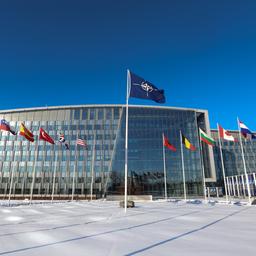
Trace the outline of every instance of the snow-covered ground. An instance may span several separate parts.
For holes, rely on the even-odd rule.
[[[212,203],[207,204],[196,201],[192,203],[186,203],[182,201],[172,202],[157,201],[153,202],[136,203],[136,207],[124,213],[124,209],[119,208],[118,202],[95,201],[91,202],[83,202],[49,203],[30,205],[15,205],[8,208],[3,201],[0,207],[0,255],[39,256],[61,256],[70,255],[74,256],[101,255],[140,255],[169,256],[184,255],[188,256],[225,255],[239,256],[256,255],[256,207],[254,206],[216,204]]]

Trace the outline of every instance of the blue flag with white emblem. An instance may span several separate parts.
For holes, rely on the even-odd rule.
[[[165,101],[164,90],[159,89],[151,83],[140,77],[130,72],[130,97],[146,99],[152,100],[158,103],[165,103]]]

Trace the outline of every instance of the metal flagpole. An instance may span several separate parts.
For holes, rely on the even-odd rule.
[[[246,180],[246,182],[248,193],[248,201],[250,205],[251,203],[251,195],[249,183],[247,171],[245,159],[244,155],[244,151],[242,143],[241,131],[240,129],[239,120],[237,117],[237,121],[239,133],[239,138],[241,149],[243,163],[245,176]]]
[[[185,202],[187,198],[186,197],[186,191],[185,176],[184,162],[183,151],[182,138],[182,134],[180,129],[180,140],[181,152],[182,168],[183,180],[184,196],[184,198]]]
[[[85,195],[85,191],[87,191],[87,179],[88,179],[87,171],[87,167],[86,163],[87,164],[86,160],[88,159],[88,155],[87,146],[86,147],[84,150],[84,156],[83,154],[84,159],[83,163],[84,167],[84,180],[83,185],[84,183],[84,188],[83,193],[86,200],[87,196],[87,192],[86,193]]]
[[[205,174],[204,164],[202,150],[201,135],[200,133],[199,138],[200,136],[199,140],[200,148],[200,153],[201,163],[202,169],[203,179],[204,195],[205,201],[207,201],[206,190]]]
[[[58,150],[55,156],[55,161],[54,174],[53,178],[52,193],[52,197],[51,201],[53,204],[54,195],[55,191],[55,187],[56,173],[58,161],[59,149],[58,147]]]
[[[162,133],[162,142],[163,146],[162,144],[163,148],[163,158],[164,174],[164,185],[165,199],[167,202],[167,183],[166,168],[166,164],[165,155],[164,140],[164,133]]]
[[[4,196],[7,196],[8,184],[8,180],[5,185]],[[4,144],[5,148],[7,145],[6,146],[7,142],[7,136],[9,135],[5,136]],[[2,172],[2,178],[4,174],[3,173],[3,169]]]
[[[70,166],[71,158],[71,145],[69,144],[70,147],[69,150],[66,150],[66,156],[67,170],[66,185],[66,190],[67,192],[66,191],[67,195],[69,192],[69,187],[71,179],[71,173],[70,168],[71,170]]]
[[[128,109],[129,91],[130,73],[129,69],[128,71],[127,69],[127,87],[126,104],[126,122],[125,139],[125,185],[124,198],[124,202],[125,214],[127,210],[127,189],[128,171]]]
[[[39,137],[38,135],[38,139],[36,143],[36,152],[34,164],[33,170],[33,174],[31,187],[30,198],[30,205],[32,202],[33,192],[35,179],[36,167],[38,155]]]
[[[19,181],[20,176],[21,178],[21,173],[19,167],[19,165],[22,159],[22,141],[19,141],[19,158],[18,158],[19,160],[17,162],[17,178]],[[23,171],[22,179],[20,179],[21,183],[21,190],[20,195],[24,194],[23,193],[24,176],[24,172]],[[15,192],[17,191],[14,191],[14,197],[16,193]]]
[[[201,137],[201,133],[199,131],[197,122],[196,111],[195,113],[196,125],[197,131],[199,138],[199,145],[200,151],[199,149],[200,157],[200,161],[202,169],[203,182],[204,194],[205,201],[207,200],[206,189],[205,174],[204,164],[203,157],[202,148]]]
[[[220,136],[219,128],[219,124],[217,122],[218,136],[219,145],[220,153],[221,160],[222,170],[223,178],[224,182],[224,186],[225,192],[226,202],[228,202],[228,194],[227,189],[226,178],[224,166],[223,155],[222,150],[222,146]]]
[[[11,181],[9,191],[8,204],[10,207],[10,200],[12,191],[13,181],[14,172],[15,164],[14,165],[15,161],[15,154],[16,150],[15,145],[15,140],[14,142],[14,148],[13,159],[12,166],[11,177]]]
[[[77,131],[77,136],[75,148],[75,162],[73,171],[73,175],[72,190],[72,202],[74,198],[75,183],[76,168],[77,162],[77,145],[78,133]]]
[[[93,151],[92,159],[91,170],[91,184],[90,188],[91,194],[90,198],[91,198],[90,200],[92,201],[93,188],[94,176],[94,170],[95,154],[95,150],[96,138],[96,134],[94,131],[94,136]]]

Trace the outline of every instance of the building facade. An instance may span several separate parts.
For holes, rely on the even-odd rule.
[[[247,196],[248,194],[246,183],[246,178],[244,170],[244,165],[242,157],[242,154],[238,131],[228,131],[236,140],[235,142],[229,141],[221,140],[221,144],[223,157],[224,170],[226,178],[227,189],[227,193],[233,196]],[[246,172],[247,170],[249,184],[252,196],[256,196],[256,176],[255,178],[256,170],[256,141],[242,138],[242,142],[246,167]],[[215,185],[224,187],[224,183],[222,166],[221,162],[220,147],[218,137],[218,131],[212,129],[211,132],[212,137],[215,139],[215,147],[213,148],[214,154],[216,174],[216,183]]]
[[[17,132],[22,121],[35,135],[35,142],[29,142],[24,137],[3,131],[0,132],[0,194],[4,197],[9,193],[12,174],[13,176],[12,196],[25,196],[30,194],[33,175],[35,169],[35,182],[33,192],[33,197],[46,198],[52,193],[53,185],[53,174],[56,169],[55,188],[54,192],[56,196],[70,197],[72,190],[73,176],[75,183],[75,196],[84,197],[90,194],[90,189],[93,188],[93,194],[99,197],[107,195],[121,195],[124,191],[124,166],[125,118],[126,112],[125,105],[81,105],[10,110],[0,111],[0,118],[8,121]],[[204,166],[206,180],[214,182],[216,179],[213,153],[212,148],[204,145],[201,153],[199,145],[198,126],[210,134],[208,114],[206,110],[165,107],[129,106],[129,134],[128,169],[128,194],[139,195],[151,195],[161,198],[164,194],[163,154],[162,133],[166,135],[171,143],[178,149],[175,153],[165,148],[166,158],[168,196],[183,197],[183,184],[181,164],[181,157],[180,130],[198,150],[192,152],[184,148],[185,177],[188,196],[203,196],[203,179],[202,171]],[[38,132],[41,126],[56,142],[54,146],[44,141],[38,140]],[[69,151],[58,141],[59,133],[63,133],[69,145]],[[78,146],[76,151],[76,138],[85,139],[87,147]]]

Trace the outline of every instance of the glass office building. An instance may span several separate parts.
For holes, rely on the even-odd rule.
[[[223,157],[225,172],[226,176],[231,176],[240,175],[244,174],[244,168],[242,159],[241,148],[239,140],[239,135],[238,131],[228,131],[238,141],[234,142],[221,140]],[[256,169],[256,140],[248,140],[242,139],[243,143],[244,153],[247,170],[248,173],[253,173]],[[218,131],[212,129],[211,132],[212,136],[215,140],[214,155],[217,181],[221,181],[223,179],[221,163],[220,152],[218,137]]]
[[[242,137],[242,142],[247,175],[245,175],[244,165],[242,157],[242,153],[241,146],[239,140],[239,131],[228,131],[236,140],[235,142],[229,141],[221,140],[224,170],[226,178],[225,180],[227,191],[227,195],[233,197],[248,197],[247,176],[251,196],[256,196],[256,157],[255,153],[256,149],[256,140],[247,140]],[[211,130],[212,137],[216,140],[214,150],[213,148],[214,153],[216,172],[216,182],[214,186],[222,187],[223,192],[224,194],[224,183],[223,172],[221,162],[220,147],[218,139],[218,130]]]
[[[71,197],[73,177],[75,177],[75,196],[82,198],[88,196],[92,185],[93,193],[97,198],[109,195],[122,195],[124,191],[124,168],[125,120],[126,112],[125,105],[83,105],[79,106],[66,106],[8,110],[0,111],[0,118],[8,121],[17,132],[22,121],[35,135],[35,142],[29,142],[24,137],[3,131],[0,132],[0,194],[4,197],[9,193],[11,176],[13,176],[12,196],[21,196],[25,197],[30,194],[33,173],[35,169],[35,182],[32,196],[39,198],[47,198],[52,193],[54,168],[56,170],[55,195],[65,198]],[[188,197],[203,195],[202,169],[203,164],[207,181],[216,181],[213,153],[212,148],[204,145],[200,153],[198,130],[198,126],[210,133],[208,114],[206,110],[166,107],[144,106],[135,106],[129,105],[129,140],[128,163],[128,194],[135,195],[153,195],[153,197],[162,197],[164,193],[164,178],[162,132],[166,135],[171,143],[177,148],[176,153],[165,148],[166,156],[167,182],[168,196],[183,197],[183,184],[181,162],[181,148],[179,132],[183,133],[198,150],[191,151],[184,148],[185,177]],[[41,126],[56,142],[54,146],[44,141],[38,140],[38,131]],[[57,140],[62,132],[71,149],[66,150],[64,146]],[[76,138],[84,139],[88,147],[78,146],[76,151]]]

